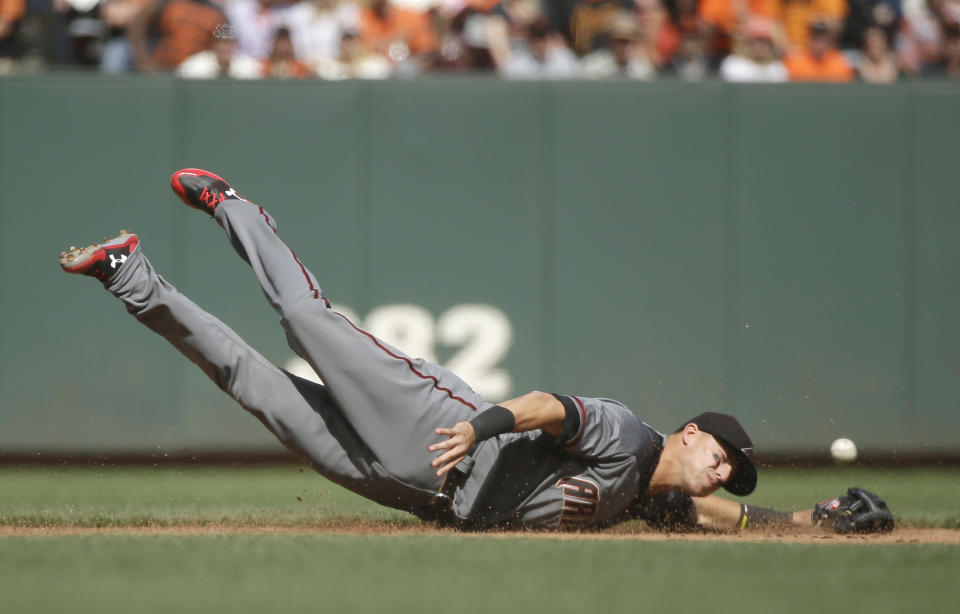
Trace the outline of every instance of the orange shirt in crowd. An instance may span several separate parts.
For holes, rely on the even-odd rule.
[[[856,76],[853,68],[842,52],[836,49],[831,49],[819,60],[813,57],[807,49],[799,49],[788,54],[783,60],[791,81],[845,82],[852,81]]]
[[[172,69],[177,67],[184,59],[196,53],[206,50],[217,26],[227,21],[224,13],[212,4],[187,0],[170,0],[161,9],[158,27],[163,34],[154,52],[154,60],[162,66]]]
[[[488,13],[499,4],[500,4],[502,0],[466,0],[466,4],[475,10],[482,13]]]
[[[404,41],[412,54],[426,53],[434,50],[438,45],[427,14],[389,5],[384,19],[368,7],[361,12],[361,24],[360,41],[370,50],[385,54],[392,43],[398,41]]]
[[[0,19],[10,23],[16,22],[24,15],[25,9],[25,0],[0,0]]]
[[[751,16],[759,16],[774,20],[779,18],[781,10],[781,0],[701,0],[698,8],[698,12],[703,20],[715,26],[727,34],[733,33],[739,21],[744,20]],[[737,15],[740,10],[743,14]]]
[[[724,55],[731,52],[732,46],[732,36],[739,26],[752,16],[761,17],[773,20],[778,20],[781,9],[781,0],[701,0],[698,9],[698,13],[703,21],[712,25],[716,28],[716,32],[711,41],[711,47],[713,54]]]
[[[809,38],[809,24],[812,17],[817,16],[826,20],[838,22],[844,18],[849,10],[847,0],[786,0],[782,6],[781,18],[787,39],[792,46],[805,46]]]

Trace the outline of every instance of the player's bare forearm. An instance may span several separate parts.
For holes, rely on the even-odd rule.
[[[732,530],[736,528],[741,514],[741,504],[712,495],[704,497],[693,497],[697,515],[697,524],[702,527],[717,530]]]
[[[702,527],[715,530],[734,530],[776,526],[804,525],[808,526],[812,524],[811,515],[812,510],[807,510],[792,512],[779,512],[762,508],[752,508],[758,512],[763,512],[759,514],[761,521],[755,517],[751,519],[751,507],[747,506],[746,515],[742,504],[713,495],[703,497],[693,497],[697,515],[697,524]]]
[[[532,430],[541,429],[554,436],[561,436],[565,417],[565,410],[561,402],[556,399],[553,395],[537,391],[533,391],[514,399],[500,403],[500,405],[510,410],[515,416],[515,423],[514,432],[523,432]]]
[[[565,416],[565,410],[562,404],[550,394],[534,391],[500,404],[500,408],[504,408],[513,414],[513,432],[520,432],[541,429],[555,436],[561,435]],[[477,441],[476,433],[472,424],[465,421],[456,424],[449,428],[435,428],[435,434],[447,437],[447,439],[427,446],[430,452],[443,451],[430,464],[437,469],[436,474],[442,476],[459,463]],[[503,412],[494,406],[493,410]]]

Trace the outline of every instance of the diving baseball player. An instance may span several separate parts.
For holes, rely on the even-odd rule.
[[[701,526],[728,528],[817,520],[817,511],[790,513],[753,507],[709,495],[721,487],[738,496],[751,493],[757,481],[750,439],[733,416],[707,412],[689,420],[668,436],[657,432],[620,403],[612,400],[532,392],[497,405],[483,399],[451,371],[406,354],[369,334],[331,308],[315,276],[278,236],[276,221],[265,209],[244,199],[221,177],[199,169],[182,169],[171,177],[172,190],[188,205],[209,214],[222,227],[235,251],[251,266],[269,303],[280,313],[290,347],[321,376],[324,386],[301,379],[271,364],[220,321],[197,306],[154,271],[136,235],[124,232],[113,239],[60,255],[65,271],[97,277],[139,321],[164,337],[287,446],[327,478],[378,503],[461,528],[524,527],[538,529],[603,527],[638,516],[661,528]],[[840,515],[840,503],[820,514],[830,524]],[[887,511],[882,501],[868,498],[880,512]],[[844,501],[845,511],[855,502]]]

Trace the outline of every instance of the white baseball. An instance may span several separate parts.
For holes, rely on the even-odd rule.
[[[830,445],[830,452],[833,459],[839,462],[853,462],[857,457],[857,449],[855,443],[851,440],[847,438],[838,438]]]

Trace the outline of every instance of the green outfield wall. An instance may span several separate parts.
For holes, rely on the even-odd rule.
[[[622,399],[656,428],[668,429],[704,409],[725,410],[739,415],[763,452],[816,452],[838,436],[852,437],[864,449],[885,453],[958,452],[960,380],[960,239],[960,86],[911,82],[894,86],[735,86],[718,83],[507,83],[483,80],[436,80],[365,83],[190,83],[166,79],[65,76],[0,79],[0,452],[125,452],[276,448],[271,436],[162,340],[138,324],[95,281],[64,276],[56,263],[60,251],[127,228],[138,233],[154,264],[173,284],[231,326],[272,361],[295,368],[276,316],[213,222],[179,204],[166,184],[172,170],[196,165],[224,173],[243,194],[273,212],[282,235],[320,279],[330,299],[366,327],[416,353],[452,367],[493,400],[534,389]]]

